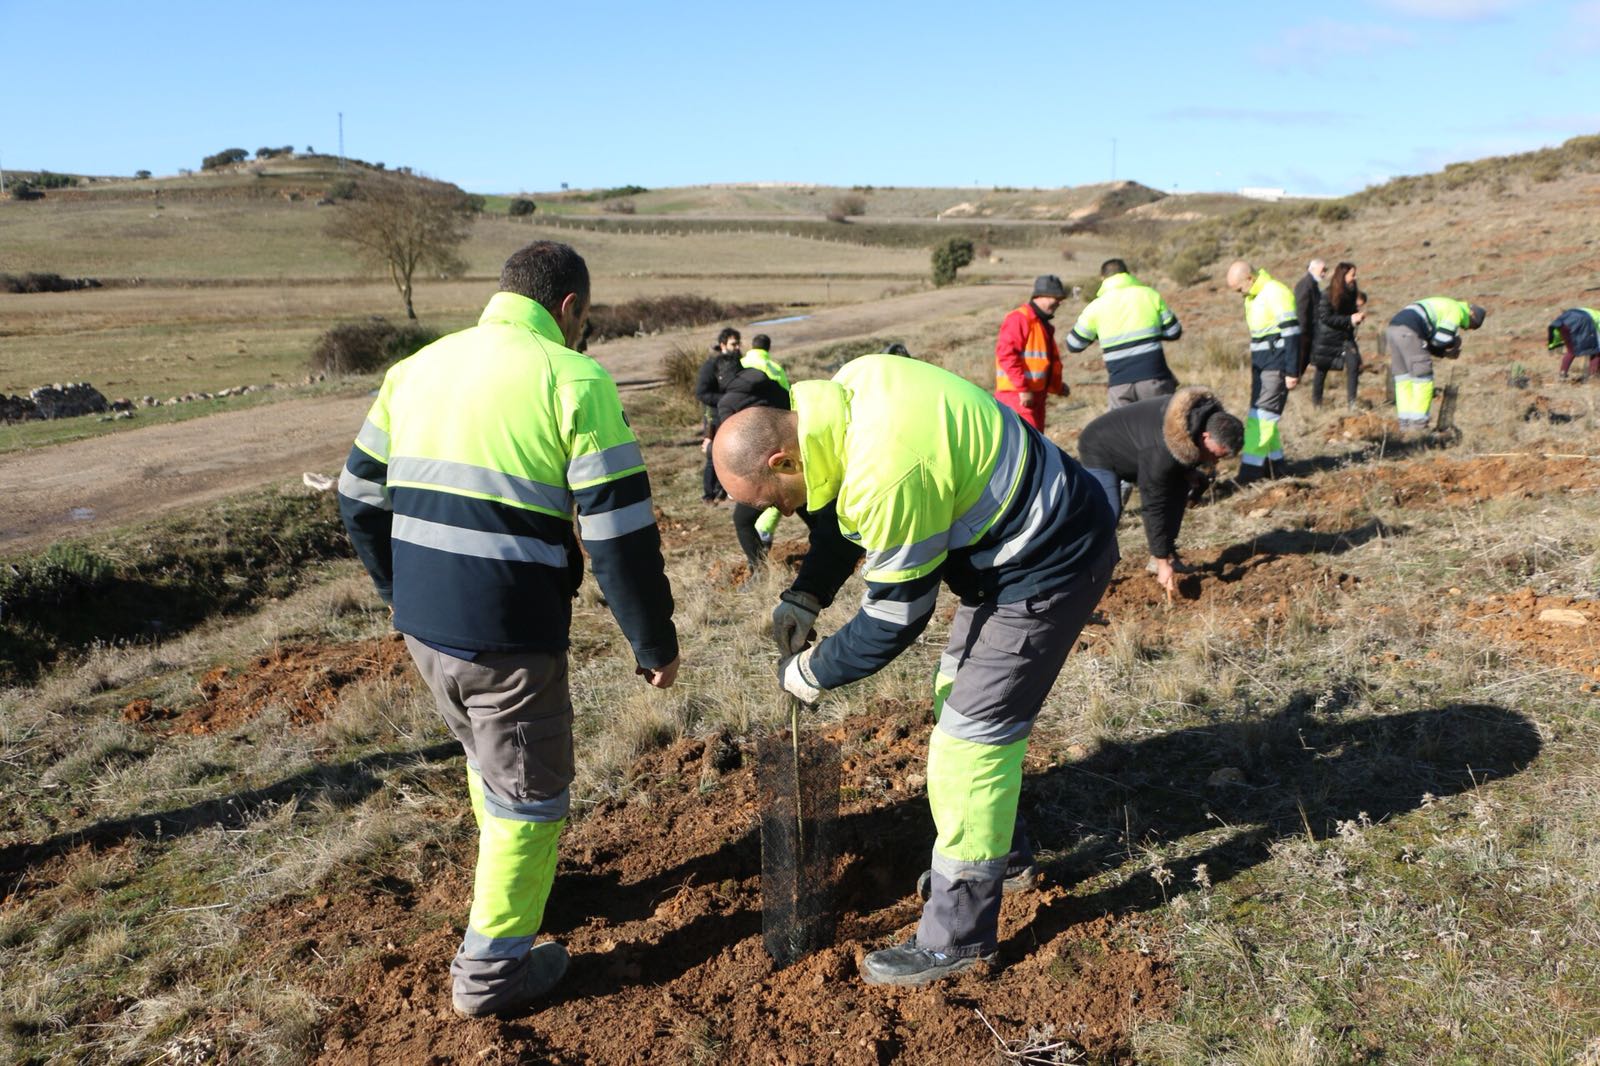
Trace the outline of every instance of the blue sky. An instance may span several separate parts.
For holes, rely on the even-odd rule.
[[[341,110],[349,154],[410,167],[481,192],[770,180],[839,184],[1060,186],[1105,180],[1114,174],[1172,191],[1279,185],[1296,194],[1336,194],[1455,161],[1529,149],[1600,130],[1600,0],[1349,0],[1341,4],[1086,3],[1082,4],[822,2],[788,5],[689,0],[678,3],[311,3],[289,0],[268,4],[0,0],[0,63],[8,101],[0,122],[0,164],[90,173],[175,172],[222,148],[287,145],[335,150]]]

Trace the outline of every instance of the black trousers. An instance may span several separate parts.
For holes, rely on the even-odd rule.
[[[752,571],[758,569],[765,564],[767,548],[762,541],[756,528],[757,519],[763,513],[761,509],[735,502],[732,512],[732,520],[738,542]]]

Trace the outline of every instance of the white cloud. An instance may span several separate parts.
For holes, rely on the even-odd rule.
[[[1228,122],[1242,122],[1268,125],[1339,124],[1348,121],[1348,115],[1333,111],[1223,107],[1205,106],[1189,106],[1166,110],[1155,115],[1156,119],[1173,121]]]
[[[1305,24],[1289,27],[1282,31],[1274,42],[1257,50],[1258,58],[1266,65],[1302,69],[1319,69],[1331,61],[1353,55],[1364,55],[1416,44],[1419,39],[1416,34],[1403,28],[1379,24],[1344,22],[1326,18],[1321,18]]]
[[[1529,5],[1530,0],[1374,0],[1376,6],[1406,15],[1454,21],[1477,21],[1495,18]]]

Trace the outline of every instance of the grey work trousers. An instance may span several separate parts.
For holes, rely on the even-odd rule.
[[[1114,410],[1142,400],[1159,397],[1173,395],[1177,388],[1177,381],[1170,376],[1108,386],[1108,410]]]
[[[1031,846],[1017,816],[1022,780],[1022,762],[1033,725],[1067,657],[1108,586],[1118,555],[1114,540],[1061,591],[1009,604],[963,604],[957,611],[939,667],[938,692],[945,693],[930,746],[928,795],[938,833],[932,857],[931,890],[918,927],[916,942],[922,948],[960,957],[987,955],[997,948],[999,909],[1006,869],[1031,862]]]

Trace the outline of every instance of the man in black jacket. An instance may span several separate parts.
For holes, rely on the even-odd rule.
[[[789,390],[758,367],[741,368],[723,391],[717,405],[717,424],[721,424],[740,411],[752,406],[768,406],[786,410],[790,407]],[[757,524],[765,511],[735,501],[732,518],[738,543],[753,574],[765,564],[768,544]],[[769,517],[776,519],[778,512],[772,511]]]
[[[1176,543],[1196,468],[1239,453],[1244,431],[1239,419],[1227,413],[1212,392],[1203,386],[1188,386],[1171,396],[1147,399],[1107,412],[1088,423],[1079,438],[1079,461],[1101,485],[1118,516],[1121,510],[1120,481],[1137,484],[1152,569],[1163,588],[1175,592]]]
[[[1297,318],[1301,325],[1298,354],[1297,376],[1304,376],[1310,357],[1318,320],[1317,313],[1322,294],[1320,286],[1327,274],[1325,260],[1317,258],[1311,260],[1305,273],[1293,288]]]
[[[708,357],[700,367],[695,385],[695,395],[704,407],[702,434],[702,450],[705,456],[703,475],[702,501],[715,504],[728,498],[717,478],[712,462],[710,445],[720,421],[717,411],[722,394],[741,369],[742,339],[738,330],[728,327],[721,331]]]

